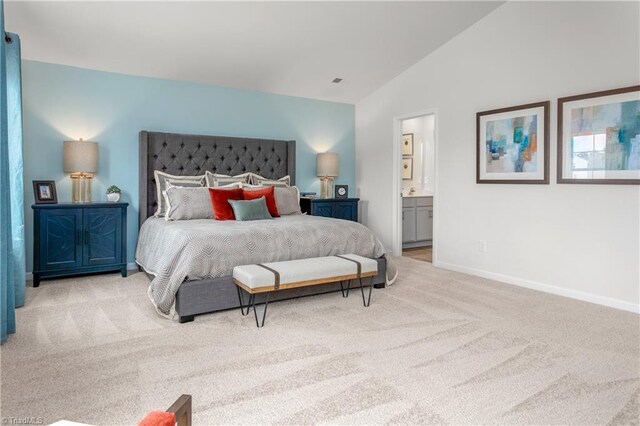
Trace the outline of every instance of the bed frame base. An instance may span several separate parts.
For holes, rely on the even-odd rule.
[[[179,316],[179,323],[186,323],[194,321],[195,317],[195,315],[190,315],[188,316]]]

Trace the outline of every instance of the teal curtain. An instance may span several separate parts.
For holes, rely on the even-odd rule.
[[[17,35],[5,32],[4,19],[4,1],[0,0],[0,72],[0,250],[0,304],[1,342],[5,341],[8,335],[16,331],[15,308],[23,305],[25,300],[25,259],[24,226],[23,172],[22,133],[21,76],[20,59],[20,41]]]

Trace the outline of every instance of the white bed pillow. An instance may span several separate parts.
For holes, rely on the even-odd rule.
[[[250,183],[253,185],[272,186],[290,186],[290,176],[288,175],[276,180],[277,179],[270,179],[251,172],[251,179]]]
[[[274,186],[274,196],[278,210],[280,215],[295,215],[302,214],[300,206],[300,194],[299,189],[295,186]]]
[[[251,176],[252,174],[248,172],[238,175],[233,176],[213,173],[207,170],[205,174],[206,182],[207,187],[219,187],[230,184],[235,183],[241,183],[245,184],[250,183]]]
[[[166,212],[165,205],[164,191],[167,189],[167,183],[170,182],[173,186],[192,187],[203,187],[205,184],[205,175],[193,176],[179,176],[170,174],[156,170],[154,171],[154,175],[156,186],[156,194],[158,207],[154,215],[156,217],[164,217]]]

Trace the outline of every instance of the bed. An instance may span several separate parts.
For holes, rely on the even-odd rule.
[[[308,257],[352,253],[378,259],[380,273],[373,280],[377,287],[385,286],[387,265],[382,245],[367,228],[357,223],[335,219],[302,215],[283,216],[274,220],[249,222],[200,220],[170,221],[153,217],[157,204],[154,170],[180,176],[198,176],[207,171],[230,175],[252,172],[271,179],[277,179],[289,175],[295,185],[295,141],[188,135],[143,131],[140,135],[139,180],[139,235],[135,261],[152,279],[148,295],[159,313],[171,317],[178,316],[181,323],[192,321],[196,315],[240,307],[231,275],[233,266],[250,263],[286,260]],[[340,290],[338,283],[279,292],[275,300],[297,297]]]

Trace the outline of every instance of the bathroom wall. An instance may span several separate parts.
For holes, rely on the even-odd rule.
[[[403,134],[409,133],[413,133],[414,144],[413,165],[413,180],[402,180],[403,193],[407,193],[413,187],[417,193],[422,194],[432,195],[434,189],[435,167],[434,145],[435,139],[435,115],[427,115],[405,120],[402,122]]]

